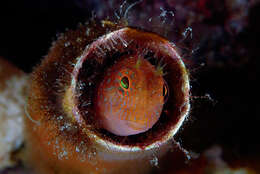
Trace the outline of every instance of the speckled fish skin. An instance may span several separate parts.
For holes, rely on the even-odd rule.
[[[105,78],[99,87],[98,102],[98,108],[104,128],[117,135],[125,136],[132,135],[144,132],[151,128],[158,120],[161,114],[164,102],[163,89],[164,81],[162,75],[157,73],[155,67],[146,60],[142,58],[134,57],[130,57],[119,62],[109,69]],[[123,77],[127,77],[129,80],[129,88],[125,89],[119,85]]]

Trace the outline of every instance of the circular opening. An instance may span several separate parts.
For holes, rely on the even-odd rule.
[[[128,35],[124,32],[119,30],[109,36],[116,40],[118,37],[123,38],[127,41],[131,40],[132,42],[126,47],[122,44],[117,44],[117,49],[111,50],[112,49],[106,50],[107,54],[102,54],[102,62],[100,62],[100,56],[96,55],[98,51],[96,47],[102,47],[105,41],[109,40],[109,37],[99,39],[90,47],[87,55],[82,57],[78,62],[82,65],[74,71],[76,82],[75,95],[74,93],[77,109],[77,111],[91,130],[96,135],[106,142],[122,146],[122,145],[144,147],[160,141],[166,141],[176,133],[189,111],[189,90],[188,86],[189,84],[185,68],[179,56],[168,42],[161,42],[162,38],[158,38],[152,34],[143,32],[141,32],[137,35]],[[161,93],[164,97],[164,106],[159,120],[152,128],[145,132],[136,135],[126,136],[117,136],[97,126],[97,118],[99,118],[99,114],[95,105],[98,101],[96,96],[97,86],[101,83],[104,76],[110,74],[104,74],[105,70],[110,67],[115,63],[126,57],[129,58],[136,56],[136,55],[141,56],[155,66],[157,59],[164,56],[163,63],[168,64],[165,68],[166,75],[164,77],[165,82]],[[130,79],[124,74],[118,83],[123,90],[130,90]],[[164,50],[150,43],[151,37],[159,44],[164,44]],[[86,105],[86,101],[92,104]]]

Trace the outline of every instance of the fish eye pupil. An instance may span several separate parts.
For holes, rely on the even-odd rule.
[[[129,88],[129,81],[127,77],[125,76],[121,79],[121,83],[120,83],[122,87],[122,88],[127,89]]]

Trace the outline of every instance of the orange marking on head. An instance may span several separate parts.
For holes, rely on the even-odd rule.
[[[164,100],[164,81],[162,75],[158,75],[156,72],[156,68],[148,61],[142,58],[135,56],[136,57],[124,58],[108,69],[104,78],[98,89],[97,108],[103,128],[116,135],[125,136],[132,135],[144,132],[151,128],[158,120],[162,111]]]

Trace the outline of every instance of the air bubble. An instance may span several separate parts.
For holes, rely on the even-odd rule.
[[[150,164],[153,166],[158,167],[158,159],[155,155],[153,158],[153,159],[150,160]]]
[[[89,36],[90,34],[90,30],[91,32],[90,28],[87,28],[86,31],[86,36]]]
[[[57,116],[57,120],[62,120],[63,118],[63,116],[61,114],[58,118]]]
[[[193,36],[192,33],[192,28],[191,27],[187,27],[183,33],[181,34],[186,38],[189,34],[190,36],[191,40]]]
[[[76,146],[76,150],[75,148],[76,152],[80,152],[80,150],[78,146]]]
[[[65,159],[68,159],[67,154],[68,156],[68,152],[67,151],[63,151],[58,154],[58,158],[59,160],[64,159],[65,156]]]
[[[64,46],[66,47],[70,46],[71,43],[69,42],[65,42]]]
[[[76,41],[80,43],[82,40],[82,39],[78,37]]]
[[[172,15],[170,16],[174,17],[174,15],[173,11],[169,11],[165,10],[161,7],[160,6],[161,13],[159,17],[162,18],[162,23],[164,24],[166,22],[167,18],[167,14]]]

